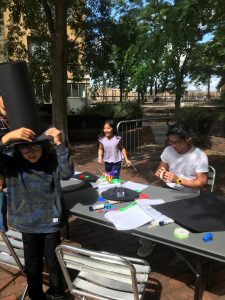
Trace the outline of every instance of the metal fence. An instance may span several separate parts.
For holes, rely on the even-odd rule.
[[[150,104],[157,105],[166,104],[170,104],[175,102],[175,96],[171,95],[172,96],[155,96],[147,95],[142,99],[138,100],[137,96],[133,95],[134,96],[127,96],[123,95],[123,101],[130,102],[139,102],[143,104]],[[181,103],[185,103],[189,104],[193,103],[201,105],[217,103],[221,103],[221,100],[219,96],[213,96],[209,99],[202,96],[185,96],[181,99]],[[116,95],[117,96],[109,95],[105,95],[103,96],[99,96],[94,98],[90,98],[91,102],[93,103],[97,102],[104,103],[119,103],[120,101],[120,96]]]
[[[168,130],[168,126],[169,122],[173,120],[173,117],[167,115],[163,117],[153,117],[149,118],[132,120],[122,121],[117,124],[117,130],[119,134],[122,138],[123,144],[127,151],[129,159],[141,159],[146,157],[151,156],[153,150],[154,151],[159,147],[161,148],[165,143],[165,137]]]

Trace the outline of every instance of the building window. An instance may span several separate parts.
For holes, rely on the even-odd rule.
[[[82,98],[86,98],[86,87],[84,83],[67,83],[67,97],[71,97],[75,98],[76,97]]]

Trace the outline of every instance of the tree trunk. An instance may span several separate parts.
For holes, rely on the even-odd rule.
[[[175,115],[176,115],[178,111],[179,113],[180,107],[180,103],[181,95],[180,94],[176,94],[175,103]]]
[[[207,83],[207,99],[210,100],[211,99],[210,86],[210,78],[211,80],[210,76]]]
[[[181,98],[183,94],[182,91],[182,84],[179,82],[178,81],[176,85],[175,98],[175,116],[180,110],[181,102]]]
[[[124,84],[120,83],[120,102],[124,101],[123,100],[123,85]]]
[[[180,110],[181,102],[181,98],[183,95],[183,91],[182,87],[183,83],[183,76],[181,72],[178,72],[176,75],[176,82],[175,99],[175,116]]]
[[[54,126],[61,130],[63,130],[67,141],[68,139],[67,111],[66,87],[67,79],[67,51],[66,47],[67,41],[67,17],[67,0],[61,0],[59,1],[55,1],[55,29],[53,39],[53,57],[52,80],[52,95],[53,99],[52,104],[52,121]]]

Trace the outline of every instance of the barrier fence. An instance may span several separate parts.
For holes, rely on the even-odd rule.
[[[117,124],[117,130],[119,134],[122,138],[123,144],[127,151],[129,159],[141,159],[150,156],[152,152],[158,147],[162,147],[165,143],[165,138],[168,128],[169,121],[173,121],[173,117],[168,115],[164,117],[160,117],[140,119],[132,120],[122,121]]]

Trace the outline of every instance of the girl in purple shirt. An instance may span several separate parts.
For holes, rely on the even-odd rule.
[[[115,173],[114,178],[119,178],[121,167],[121,163],[124,158],[126,163],[129,167],[131,164],[130,160],[128,160],[126,150],[124,146],[122,145],[122,141],[120,136],[118,136],[116,128],[114,124],[113,125],[113,120],[107,120],[104,124],[103,128],[101,132],[99,140],[98,157],[98,163],[103,164],[104,161],[105,165],[105,171],[108,173],[112,171],[116,172]]]

